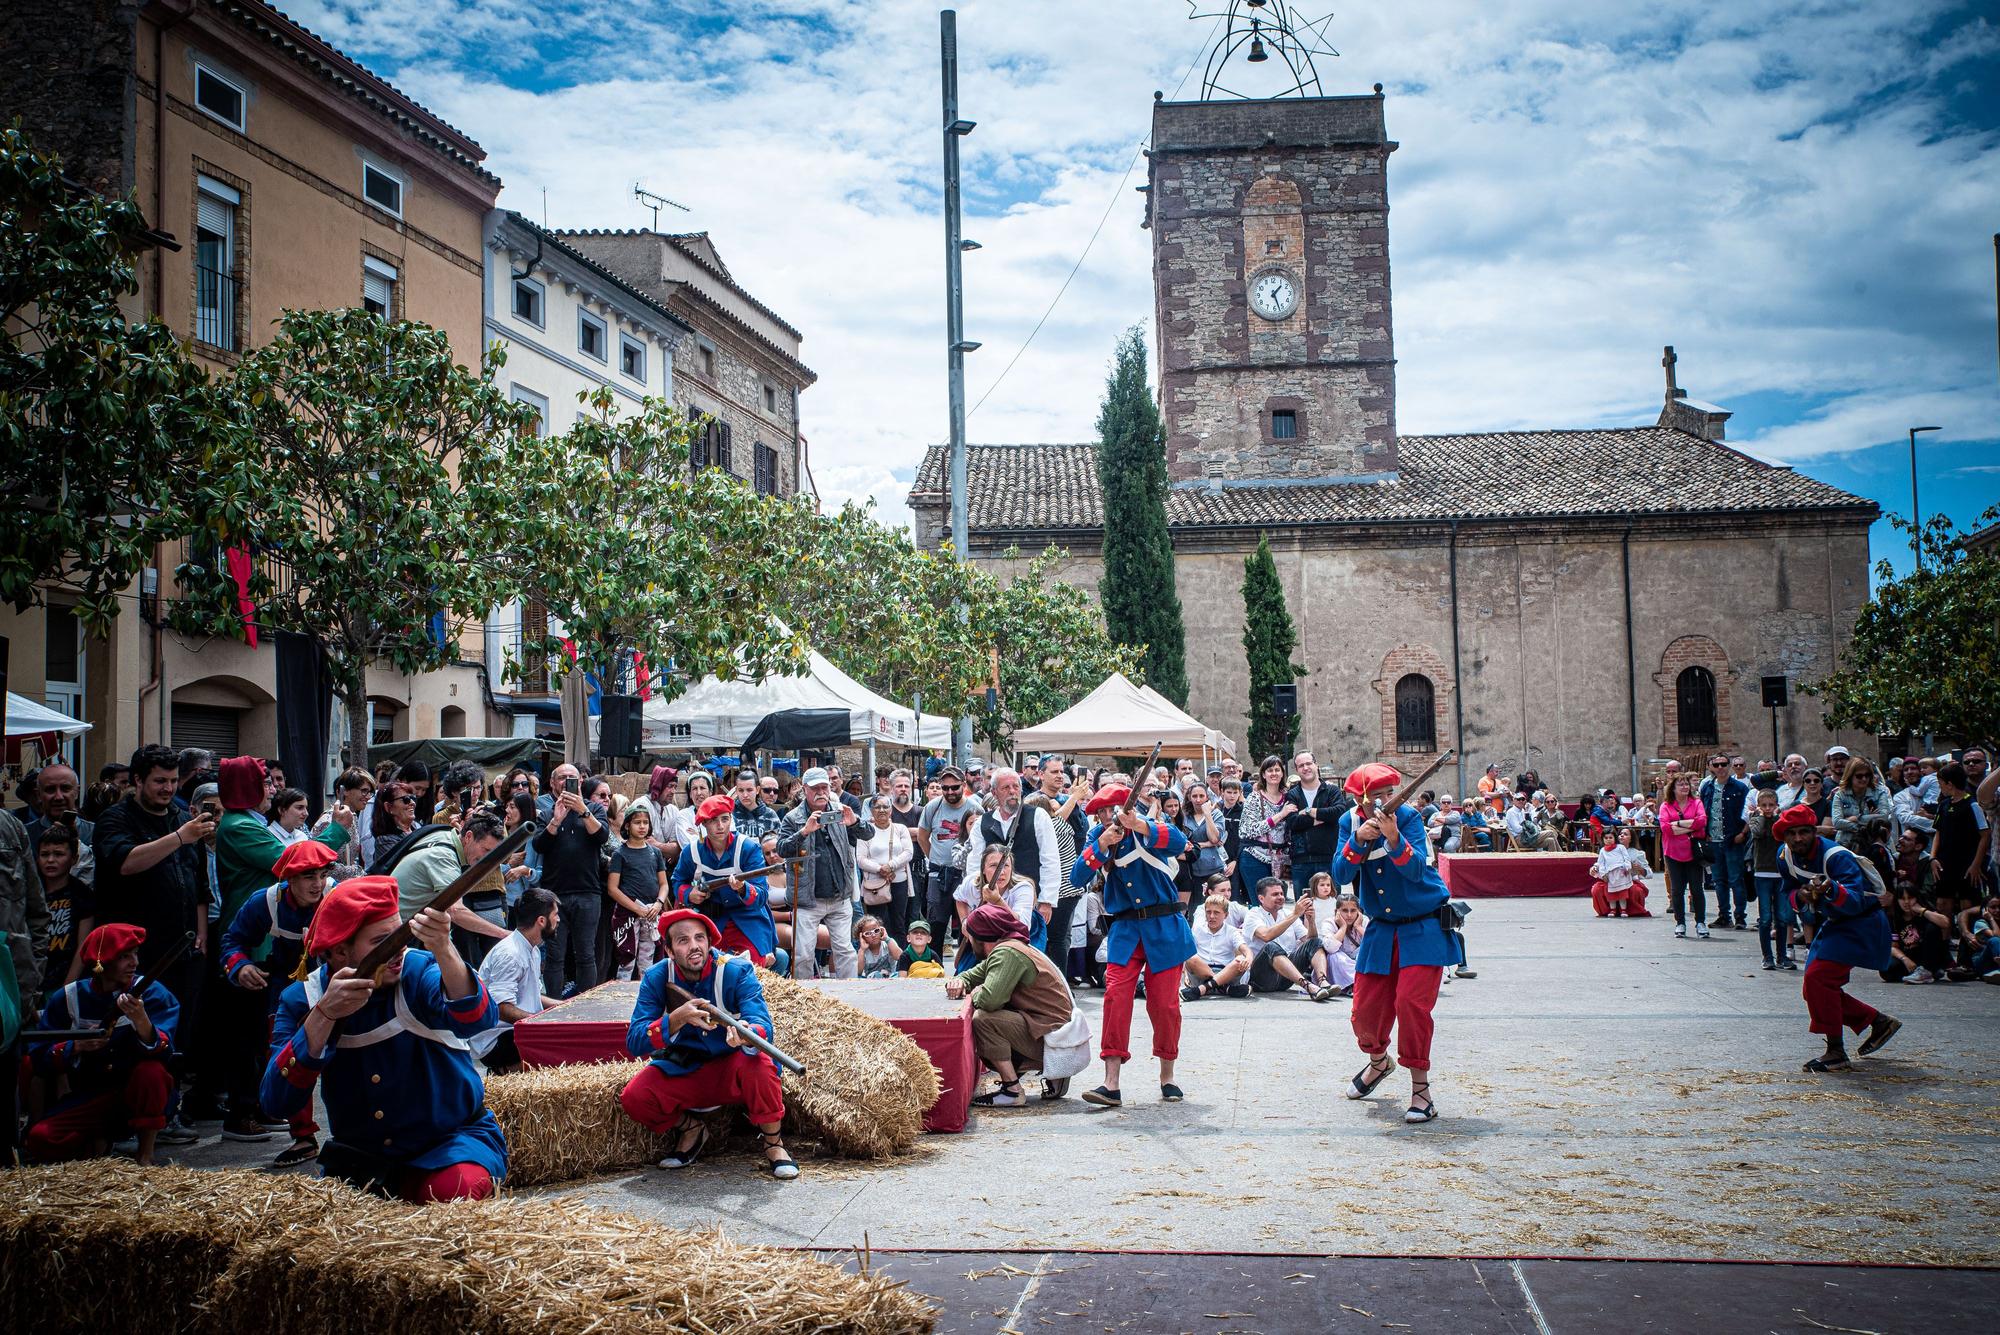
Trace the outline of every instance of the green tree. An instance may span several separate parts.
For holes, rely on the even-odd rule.
[[[1820,681],[1802,684],[1802,692],[1822,699],[1827,726],[1863,729],[1880,735],[1931,734],[1972,744],[2000,736],[2000,554],[1969,550],[1949,520],[1934,517],[1921,533],[1922,568],[1898,580],[1886,560],[1878,564],[1876,593],[1862,609],[1836,671]],[[1992,522],[2000,513],[2000,506],[1982,515],[1981,524]],[[1891,523],[1906,533],[1912,526],[1894,515]]]
[[[1066,551],[1051,546],[1004,586],[983,571],[975,578],[974,637],[997,651],[1000,682],[998,710],[985,710],[982,696],[973,714],[978,735],[996,750],[1007,750],[1015,727],[1037,725],[1070,707],[1115,671],[1123,670],[1137,658],[1137,652],[1110,639],[1101,617],[1082,589],[1051,576],[1054,569],[1069,559]]]
[[[172,614],[182,629],[238,634],[243,626],[224,558],[230,547],[246,548],[255,558],[248,586],[259,628],[306,634],[326,648],[336,692],[349,709],[351,755],[358,764],[367,753],[366,669],[377,663],[407,674],[440,669],[460,658],[455,633],[471,614],[513,596],[509,563],[495,558],[509,530],[524,518],[518,505],[493,505],[464,479],[498,477],[507,449],[534,424],[533,410],[511,401],[493,382],[491,364],[477,374],[456,363],[446,334],[417,323],[381,320],[360,309],[285,312],[275,339],[245,355],[233,381],[249,429],[214,452],[210,464],[232,504],[207,516],[207,534],[176,573],[185,595]]]
[[[1299,726],[1298,715],[1278,716],[1272,712],[1271,686],[1297,681],[1307,669],[1292,660],[1298,641],[1267,537],[1262,534],[1255,552],[1245,560],[1245,577],[1242,587],[1245,615],[1243,642],[1248,667],[1249,693],[1248,756],[1291,755]]]
[[[615,681],[635,652],[644,657],[650,688],[671,698],[707,674],[726,679],[792,669],[805,661],[804,637],[772,613],[795,576],[796,533],[812,515],[805,501],[763,496],[719,468],[690,468],[692,427],[679,411],[663,400],[648,400],[636,415],[620,415],[609,388],[585,397],[587,410],[566,434],[523,438],[493,472],[472,484],[472,502],[510,514],[505,561],[518,572],[517,596],[540,601],[562,634],[523,643],[522,652],[563,666],[562,638],[574,643],[580,668]]]
[[[128,324],[120,299],[135,292],[134,257],[150,246],[148,225],[131,199],[105,199],[64,182],[59,159],[35,152],[17,124],[0,130],[0,407],[0,599],[18,608],[38,605],[51,588],[68,592],[84,625],[101,634],[118,612],[120,594],[152,560],[157,544],[186,534],[196,512],[227,509],[229,480],[212,469],[211,454],[237,430],[225,395],[195,364],[174,334],[156,321]],[[256,460],[243,461],[250,474],[260,471]]]
[[[1175,583],[1173,554],[1166,515],[1167,478],[1162,421],[1147,381],[1145,343],[1136,324],[1119,339],[1098,424],[1097,472],[1102,495],[1104,574],[1099,587],[1106,626],[1112,640],[1143,646],[1139,675],[1162,694],[1183,707],[1188,696],[1183,620]]]

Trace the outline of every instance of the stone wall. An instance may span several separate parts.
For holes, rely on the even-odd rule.
[[[1233,478],[1349,477],[1395,468],[1394,374],[1387,225],[1386,162],[1394,147],[1382,133],[1379,97],[1238,103],[1156,103],[1149,181],[1159,363],[1171,479],[1198,479],[1215,466]],[[1275,322],[1250,311],[1248,285],[1263,272],[1283,272],[1301,289],[1297,311]],[[1277,439],[1267,430],[1271,409],[1290,407],[1300,402],[1297,437]]]
[[[137,14],[143,6],[135,0],[9,0],[0,30],[0,104],[9,120],[19,116],[37,148],[63,157],[65,175],[92,190],[121,195],[134,184],[134,134]]]
[[[1450,530],[1412,526],[1401,535],[1273,534],[1273,551],[1300,639],[1302,742],[1342,769],[1371,758],[1420,769],[1428,757],[1398,752],[1394,728],[1394,684],[1410,670],[1432,677],[1438,745],[1459,747],[1470,779],[1489,761],[1511,773],[1532,766],[1568,799],[1586,787],[1628,785],[1632,767],[1621,530],[1548,529],[1519,525],[1460,530],[1458,546],[1458,672],[1453,673]],[[1835,740],[1872,755],[1874,738],[1824,728],[1816,702],[1798,695],[1797,683],[1829,671],[1868,592],[1866,527],[1803,518],[1714,531],[1637,530],[1629,542],[1638,759],[1697,758],[1711,748],[1679,744],[1672,686],[1681,667],[1699,661],[1716,673],[1720,745],[1755,758],[1771,752],[1770,714],[1758,704],[1761,675],[1784,673],[1794,682],[1792,706],[1778,712],[1781,750],[1815,754]],[[1241,646],[1243,562],[1256,538],[1213,542],[1176,534],[1177,584],[1186,624],[1190,712],[1241,742],[1247,725],[1247,671]],[[1076,544],[1058,575],[1095,594],[1102,567],[1093,544]],[[1026,565],[1032,550],[1009,562],[975,541],[975,558],[1005,577]],[[1439,778],[1442,791],[1460,783],[1453,766]]]

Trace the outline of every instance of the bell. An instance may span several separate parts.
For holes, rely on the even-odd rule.
[[[1247,58],[1249,63],[1261,63],[1267,61],[1269,58],[1260,38],[1253,38]]]

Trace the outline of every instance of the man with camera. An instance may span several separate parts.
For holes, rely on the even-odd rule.
[[[555,938],[547,943],[544,964],[545,991],[551,996],[564,998],[566,984],[583,991],[600,981],[597,953],[597,934],[604,899],[601,850],[609,837],[608,815],[601,806],[584,801],[582,780],[576,767],[565,763],[553,772],[543,828],[531,841],[542,862],[542,886],[558,896],[560,919]]]
[[[869,835],[854,811],[835,798],[828,770],[814,767],[802,776],[803,799],[784,818],[776,844],[780,857],[806,857],[793,882],[794,943],[792,976],[811,978],[815,962],[817,932],[822,925],[828,932],[833,975],[839,978],[855,978],[856,960],[851,925],[855,877],[855,846]]]

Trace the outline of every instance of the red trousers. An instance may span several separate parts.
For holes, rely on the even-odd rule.
[[[1808,962],[1803,975],[1802,990],[1810,1017],[1809,1032],[1829,1037],[1838,1037],[1844,1027],[1859,1032],[1873,1024],[1880,1014],[1875,1009],[1845,993],[1844,988],[1850,977],[1852,966],[1823,959]]]
[[[488,1169],[474,1163],[457,1163],[435,1171],[414,1170],[404,1175],[398,1189],[398,1196],[404,1201],[417,1204],[461,1200],[479,1200],[491,1197],[496,1189]]]
[[[1181,970],[1178,965],[1158,970],[1148,968],[1143,946],[1135,946],[1133,956],[1124,964],[1107,964],[1102,1018],[1101,1058],[1130,1061],[1129,1041],[1131,1017],[1138,979],[1143,970],[1146,976],[1146,1005],[1153,1032],[1153,1056],[1168,1061],[1177,1059],[1181,1022],[1180,996]]]
[[[734,922],[721,925],[717,947],[725,954],[747,953],[755,965],[767,967],[773,957],[761,954]]]
[[[752,1123],[762,1126],[783,1121],[784,1109],[780,1076],[769,1059],[760,1054],[740,1049],[708,1062],[692,1073],[671,1077],[650,1062],[628,1082],[619,1095],[622,1109],[636,1122],[658,1134],[670,1133],[687,1110],[732,1106],[744,1107]]]
[[[1401,966],[1398,947],[1393,943],[1389,974],[1356,974],[1350,1020],[1360,1048],[1372,1058],[1386,1053],[1392,1026],[1396,1034],[1398,1062],[1413,1071],[1427,1071],[1430,1067],[1430,1048],[1434,1030],[1432,1014],[1442,981],[1442,966]]]
[[[127,1075],[122,1090],[104,1093],[60,1108],[28,1129],[23,1147],[29,1159],[39,1162],[52,1162],[89,1157],[97,1138],[119,1139],[127,1129],[135,1132],[161,1129],[165,1124],[165,1114],[174,1082],[165,1062],[149,1060],[137,1063]]]

